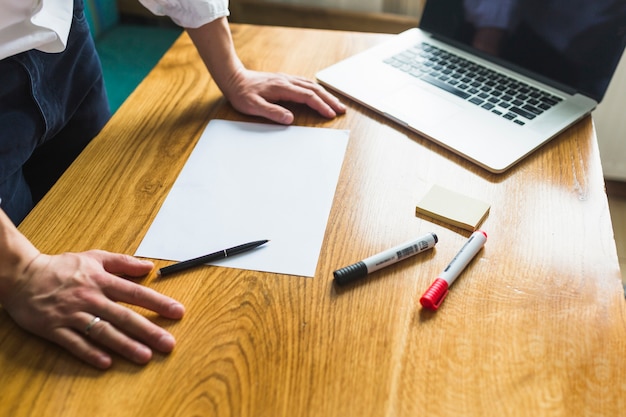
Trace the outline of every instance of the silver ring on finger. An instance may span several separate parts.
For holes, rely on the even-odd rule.
[[[101,318],[97,316],[93,316],[95,317],[89,322],[84,331],[85,336],[89,336],[91,330],[97,323],[101,321]]]

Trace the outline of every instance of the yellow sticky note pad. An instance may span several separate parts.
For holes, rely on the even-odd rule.
[[[433,218],[469,231],[475,231],[488,214],[490,207],[488,203],[456,192],[434,184],[431,188],[418,203],[416,207],[416,215],[424,214]]]

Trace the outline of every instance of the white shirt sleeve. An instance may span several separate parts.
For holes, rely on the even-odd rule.
[[[73,14],[73,0],[67,0],[27,1],[21,0],[2,0],[3,11],[0,17],[0,60],[27,50],[34,49],[49,53],[62,52],[66,46]]]
[[[156,15],[162,16],[167,15],[179,26],[187,28],[197,28],[216,19],[229,15],[228,0],[139,0],[146,8]]]

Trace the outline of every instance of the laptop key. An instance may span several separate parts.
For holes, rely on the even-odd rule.
[[[536,115],[541,115],[539,114],[543,113],[543,110],[529,104],[525,104],[527,105],[522,106],[522,110],[523,109],[532,113]]]
[[[525,118],[530,120],[534,119],[536,115],[532,113],[522,109],[518,107],[511,107],[509,110],[512,112],[517,114]]]
[[[540,100],[545,104],[552,106],[556,105],[561,100],[554,97],[541,97]]]
[[[463,99],[466,99],[471,96],[471,95],[466,92],[459,89],[441,81],[439,79],[428,76],[430,75],[426,75],[420,79],[425,81],[432,85],[449,92]]]

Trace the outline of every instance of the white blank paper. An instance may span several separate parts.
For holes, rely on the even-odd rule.
[[[314,276],[328,219],[348,140],[349,132],[345,130],[211,120],[207,126],[137,251],[137,256],[178,261],[189,259],[255,240],[270,239],[267,244],[249,252],[214,263],[215,265],[309,277]]]

